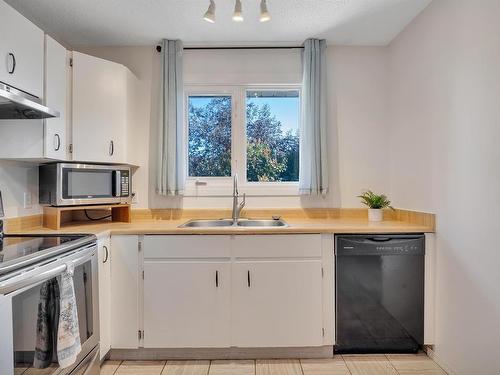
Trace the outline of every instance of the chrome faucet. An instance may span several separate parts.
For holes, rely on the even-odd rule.
[[[233,177],[233,201],[232,214],[232,218],[233,222],[239,221],[238,220],[240,216],[241,212],[241,211],[244,207],[246,202],[246,196],[247,195],[243,194],[243,200],[242,202],[238,204],[239,193],[238,188],[238,177],[236,173],[235,173]]]

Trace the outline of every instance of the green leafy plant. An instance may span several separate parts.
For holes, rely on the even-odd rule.
[[[381,195],[376,194],[370,190],[369,190],[358,196],[365,205],[372,209],[378,209],[389,208],[392,210],[394,210],[389,199],[383,194],[379,194]]]

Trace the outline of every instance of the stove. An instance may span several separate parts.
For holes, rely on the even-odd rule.
[[[95,241],[95,236],[86,234],[11,234],[13,235],[6,234],[0,240],[0,275],[6,274],[15,270],[35,263],[39,263],[75,249]]]
[[[99,374],[99,335],[97,239],[95,235],[83,234],[3,234],[3,211],[2,198],[0,193],[0,332],[2,332],[2,344],[0,350],[1,374],[38,373],[58,375]],[[43,303],[53,306],[58,304],[55,290],[54,281],[58,284],[60,279],[68,269],[71,269],[76,304],[81,350],[73,364],[64,368],[60,366],[53,342],[51,355],[44,362],[34,365],[38,340],[48,340],[58,335],[58,324],[51,324],[43,319],[44,329],[39,329],[39,320]],[[54,293],[46,293],[51,288]]]

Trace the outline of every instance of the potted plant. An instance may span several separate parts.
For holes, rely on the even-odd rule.
[[[383,213],[382,209],[387,208],[394,210],[389,199],[383,194],[378,195],[369,190],[358,196],[361,199],[362,203],[368,206],[368,217],[369,221],[376,222],[382,221],[383,217]]]

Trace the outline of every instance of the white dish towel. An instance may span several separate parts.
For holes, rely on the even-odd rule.
[[[68,264],[65,272],[60,277],[59,283],[60,295],[60,313],[58,326],[57,349],[58,362],[61,368],[65,368],[71,366],[75,362],[77,357],[81,350],[81,344],[79,330],[77,307],[73,281],[74,267],[72,264]]]

